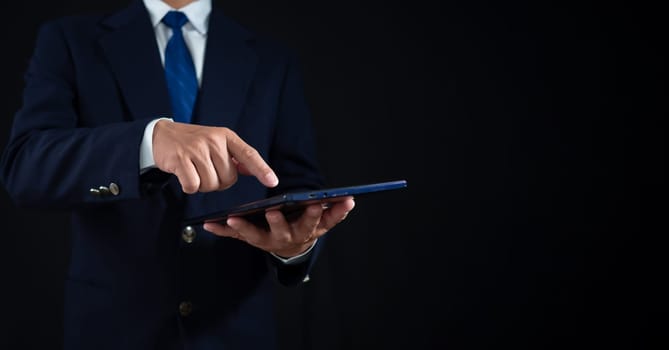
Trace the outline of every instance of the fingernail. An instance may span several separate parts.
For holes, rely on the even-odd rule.
[[[279,181],[277,176],[273,173],[275,172],[270,172],[265,175],[265,178],[270,187],[274,187],[277,186]]]
[[[324,208],[314,207],[310,207],[309,209],[309,213],[313,216],[319,215],[323,212]]]
[[[267,220],[273,222],[277,222],[279,220],[279,216],[277,214],[273,213],[266,215]]]

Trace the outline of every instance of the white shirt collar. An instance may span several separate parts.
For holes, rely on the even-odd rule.
[[[211,0],[197,0],[177,10],[184,13],[195,30],[202,35],[206,35],[208,27],[209,16],[212,8]],[[175,10],[161,0],[142,0],[149,13],[152,24],[155,28],[159,24],[164,16],[171,10]]]

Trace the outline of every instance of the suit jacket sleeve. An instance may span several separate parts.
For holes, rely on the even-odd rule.
[[[2,179],[8,192],[19,205],[37,207],[66,208],[95,203],[140,197],[139,160],[139,149],[144,129],[149,120],[123,122],[92,128],[79,127],[77,107],[76,76],[70,52],[62,30],[56,21],[43,25],[39,32],[35,50],[26,73],[23,105],[16,114],[9,142],[2,155]],[[108,185],[113,182],[119,186],[120,192],[115,196],[93,196],[89,189]]]

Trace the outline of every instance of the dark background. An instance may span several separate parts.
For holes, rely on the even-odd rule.
[[[307,95],[316,122],[322,166],[330,184],[341,185],[400,179],[409,181],[406,189],[359,200],[349,219],[329,234],[329,244],[317,264],[310,283],[296,289],[278,289],[281,341],[284,349],[563,348],[624,347],[637,349],[667,346],[665,289],[660,288],[667,277],[665,252],[666,218],[665,130],[661,123],[666,114],[666,21],[659,9],[639,1],[592,2],[528,1],[253,1],[219,1],[228,14],[259,33],[269,35],[300,51]],[[0,249],[2,304],[0,349],[58,349],[61,341],[62,285],[69,255],[67,217],[62,213],[16,210],[3,188],[0,194],[3,221]],[[38,23],[58,16],[118,8],[128,2],[69,0],[56,2],[24,2],[7,5],[3,22],[3,91],[0,133],[4,148],[14,111],[19,107],[23,73],[32,50]]]

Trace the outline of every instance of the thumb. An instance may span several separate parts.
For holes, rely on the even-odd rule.
[[[233,157],[231,157],[231,159],[236,168],[238,173],[244,175],[251,176],[252,174],[245,166]]]

